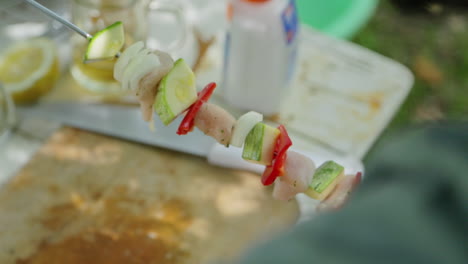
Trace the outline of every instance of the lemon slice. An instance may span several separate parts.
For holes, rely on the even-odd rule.
[[[50,39],[38,38],[16,43],[6,49],[0,57],[0,80],[6,89],[12,96],[16,103],[30,103],[35,101],[40,97],[52,89],[59,75],[59,63],[55,45]]]

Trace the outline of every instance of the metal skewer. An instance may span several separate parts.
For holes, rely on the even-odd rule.
[[[39,10],[48,16],[64,25],[65,26],[79,34],[88,40],[91,40],[93,36],[80,28],[69,21],[60,16],[56,13],[42,5],[34,0],[25,0],[26,2]],[[93,59],[95,60],[91,60],[85,61],[85,63],[94,62],[102,60],[107,60],[105,59]],[[115,55],[116,58],[120,57],[120,52]]]
[[[60,16],[56,13],[52,11],[44,6],[33,0],[24,0],[28,3],[34,7],[41,11],[48,16],[59,22],[87,39],[91,39],[92,35],[81,29],[77,26],[65,19]]]

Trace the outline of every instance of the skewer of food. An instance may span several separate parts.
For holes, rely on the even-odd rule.
[[[153,115],[155,111],[165,126],[169,125],[179,116],[184,116],[176,133],[184,136],[196,128],[226,147],[235,147],[242,148],[242,158],[247,161],[265,166],[261,181],[264,186],[274,185],[273,193],[274,199],[289,200],[301,192],[321,202],[317,210],[331,210],[339,208],[345,203],[350,193],[361,181],[361,172],[354,175],[345,175],[343,166],[333,161],[328,161],[317,167],[311,159],[290,149],[292,142],[284,125],[273,127],[263,122],[263,116],[259,113],[251,111],[237,119],[220,106],[210,103],[209,100],[216,87],[216,83],[211,83],[197,93],[195,74],[183,59],[173,60],[169,54],[161,51],[153,51],[145,48],[143,42],[136,42],[125,49],[120,55],[124,42],[123,24],[117,22],[95,35],[88,46],[86,58],[93,60],[112,57],[116,54],[120,54],[114,67],[114,78],[120,82],[122,89],[133,91],[139,100],[143,120],[149,122],[153,121]]]

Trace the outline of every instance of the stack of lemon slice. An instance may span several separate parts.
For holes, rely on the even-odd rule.
[[[18,43],[15,43],[5,50],[0,56],[0,80],[4,85],[6,89],[12,96],[13,100],[17,103],[30,103],[35,101],[40,97],[52,89],[59,76],[59,66],[57,52],[54,42],[48,39],[42,38],[33,39]]]

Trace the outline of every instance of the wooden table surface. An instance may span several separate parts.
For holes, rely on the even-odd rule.
[[[274,201],[271,196],[271,189],[262,186],[257,175],[213,167],[200,158],[151,147],[135,144],[71,128],[64,127],[43,138],[28,139],[37,144],[23,142],[31,149],[39,148],[35,155],[14,176],[5,181],[0,191],[0,263],[8,264],[12,263],[88,263],[128,263],[206,263],[211,260],[226,261],[236,256],[252,243],[294,224],[299,213],[296,202],[287,203]],[[12,140],[18,141],[18,137],[27,138],[27,125],[23,124]],[[9,152],[9,159],[22,154]],[[6,169],[5,163],[0,163],[0,167]],[[38,144],[41,140],[46,144]]]

